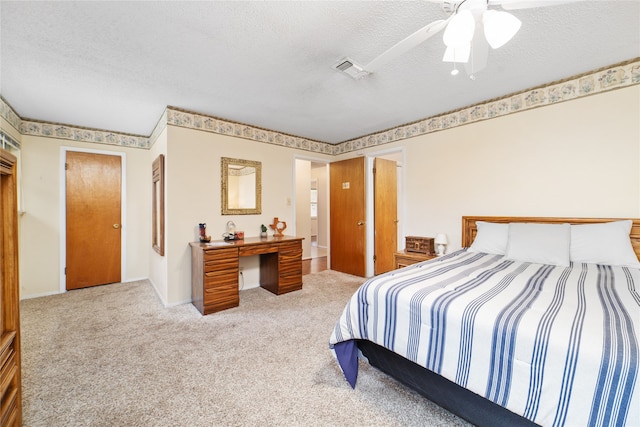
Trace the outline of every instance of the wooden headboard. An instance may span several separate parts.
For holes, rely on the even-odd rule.
[[[574,218],[552,217],[505,217],[483,216],[462,216],[462,247],[469,247],[472,243],[476,235],[477,231],[476,221],[481,221],[499,223],[521,222],[544,223],[561,223],[580,224],[599,223],[629,219],[633,221],[632,227],[630,233],[630,239],[632,246],[637,258],[640,260],[640,219],[636,218]]]

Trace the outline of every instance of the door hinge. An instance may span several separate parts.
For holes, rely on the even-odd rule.
[[[377,259],[376,255],[373,255],[373,260],[375,263]]]
[[[67,273],[67,269],[65,266],[64,271],[64,272],[65,277]]]
[[[373,170],[373,174],[376,174],[376,169],[374,166]]]
[[[65,162],[65,170],[68,170],[69,168],[69,164]]]

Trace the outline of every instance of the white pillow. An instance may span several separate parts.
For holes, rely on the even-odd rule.
[[[606,265],[626,266],[640,268],[640,264],[633,250],[629,236],[632,225],[631,219],[611,222],[595,224],[571,225],[571,240],[570,253],[571,261],[578,263],[590,263]]]
[[[490,254],[505,255],[507,247],[509,224],[484,222],[482,221],[476,221],[477,233],[472,244],[467,251],[472,252],[478,252]]]
[[[570,266],[570,247],[571,229],[569,224],[509,223],[509,238],[506,255],[507,259],[527,262],[565,266]]]

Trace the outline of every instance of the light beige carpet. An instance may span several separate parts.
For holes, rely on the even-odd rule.
[[[260,288],[241,291],[240,307],[203,317],[191,304],[164,308],[148,281],[103,286],[23,301],[21,305],[23,364],[23,417],[25,426],[315,426],[335,425],[356,426],[452,426],[467,424],[361,361],[357,387],[354,391],[346,383],[328,346],[329,336],[347,300],[363,279],[329,270],[305,276],[303,290],[278,297]]]

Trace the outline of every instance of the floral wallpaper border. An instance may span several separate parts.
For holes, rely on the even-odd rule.
[[[335,145],[327,143],[256,127],[250,125],[232,122],[206,115],[188,111],[176,109],[172,107],[167,107],[167,124],[176,126],[205,131],[223,135],[228,135],[260,142],[268,143],[287,147],[300,149],[317,153],[334,154]]]
[[[335,146],[334,155],[341,154],[434,132],[440,131],[471,123],[490,119],[518,112],[571,100],[628,86],[640,84],[640,57],[630,61],[558,82],[551,83],[546,85],[478,104],[455,111],[428,118],[412,123],[343,142]]]
[[[635,59],[568,79],[506,96],[461,109],[336,144],[331,144],[226,120],[207,115],[175,108],[168,106],[150,136],[134,135],[95,129],[91,129],[60,124],[21,119],[7,102],[0,95],[0,116],[4,119],[22,134],[47,137],[144,149],[149,149],[167,125],[177,126],[304,150],[321,154],[337,155],[368,148],[476,122],[608,91],[640,83],[640,57]]]
[[[83,142],[103,144],[134,148],[140,148],[145,149],[149,148],[149,137],[96,129],[92,129],[61,124],[27,120],[21,120],[19,130],[22,135],[28,135],[57,138]]]

